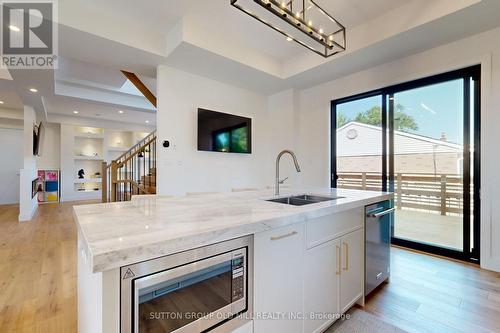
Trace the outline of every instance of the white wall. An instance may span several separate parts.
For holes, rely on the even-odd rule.
[[[20,129],[21,130],[23,129],[24,125],[23,120],[21,119],[14,119],[4,118],[0,117],[0,128]]]
[[[495,128],[500,122],[500,28],[410,56],[297,92],[290,90],[268,97],[205,78],[163,66],[158,67],[158,89],[159,109],[157,117],[159,145],[164,140],[171,140],[171,147],[166,149],[159,147],[158,160],[158,189],[160,194],[180,194],[193,191],[226,191],[233,187],[259,187],[273,183],[275,154],[280,150],[287,148],[296,149],[302,171],[296,178],[298,186],[330,186],[330,101],[335,99],[478,64],[482,64],[482,155],[481,264],[484,268],[500,271],[500,206],[493,204],[500,199],[500,175],[495,172],[495,166],[500,164],[500,157],[495,150],[495,143],[500,141],[500,132]],[[196,151],[196,113],[198,107],[253,117],[253,155],[226,155]],[[291,166],[283,166],[283,176],[294,176]]]
[[[75,185],[74,180],[78,178],[77,173],[80,168],[85,169],[85,176],[88,177],[96,172],[101,172],[101,161],[79,160],[74,159],[75,155],[79,153],[84,153],[90,155],[96,151],[102,159],[103,157],[103,151],[104,140],[75,138],[76,133],[74,125],[60,124],[60,153],[61,159],[60,163],[61,167],[61,201],[66,201],[87,200],[98,199],[102,196],[100,191],[86,192],[79,192],[75,190]],[[87,151],[82,151],[83,146]]]
[[[158,85],[157,95],[159,103],[157,118],[158,146],[158,193],[180,195],[191,192],[229,191],[233,188],[248,187],[264,187],[272,184],[274,176],[274,159],[278,150],[294,147],[293,135],[285,134],[294,126],[290,116],[293,112],[293,105],[278,107],[278,99],[288,101],[291,91],[270,99],[270,112],[268,112],[268,100],[266,96],[164,66],[159,66],[157,75]],[[197,151],[197,111],[198,107],[252,118],[252,154],[228,154]],[[171,144],[170,148],[164,148],[160,145],[164,140],[169,140]],[[288,175],[284,168],[283,177]],[[282,118],[286,122],[279,122]]]
[[[57,149],[57,154],[54,153],[54,162],[58,157],[61,173],[61,201],[72,201],[101,199],[101,191],[84,192],[76,191],[74,179],[78,178],[77,173],[80,168],[85,169],[85,179],[101,171],[102,166],[101,161],[92,161],[74,160],[75,155],[82,153],[86,155],[92,155],[95,151],[104,161],[109,162],[113,159],[124,153],[123,151],[114,151],[110,150],[110,146],[116,146],[117,141],[122,141],[122,148],[129,148],[139,140],[148,135],[151,128],[133,124],[121,123],[117,123],[121,128],[114,127],[111,129],[103,128],[102,124],[108,126],[110,122],[86,121],[79,123],[77,119],[72,122],[66,122],[56,125],[59,130],[59,137],[54,133],[51,143],[54,145],[53,149]],[[102,139],[76,137],[77,132],[90,132],[96,134],[102,134]],[[87,188],[92,188],[93,184],[87,184]]]
[[[41,156],[37,158],[38,169],[60,169],[60,125],[53,123],[43,123],[45,131],[41,144],[40,154]]]
[[[24,118],[23,141],[23,167],[20,171],[19,201],[20,207],[19,221],[30,221],[38,207],[37,196],[32,197],[32,181],[37,178],[37,160],[35,156],[33,156],[33,126],[36,121],[36,115],[32,106],[24,106]]]
[[[291,89],[269,96],[268,99],[268,112],[269,134],[268,149],[269,147],[269,158],[266,164],[274,168],[276,156],[284,149],[288,149],[295,152],[301,169],[303,169],[307,162],[304,158],[297,153],[299,138],[297,134],[299,127],[299,104],[297,91]],[[288,178],[285,184],[292,187],[297,185],[302,173],[297,173],[291,157],[287,154],[281,158],[280,167],[280,179]],[[272,174],[274,180],[275,170]]]
[[[497,144],[500,140],[500,132],[497,127],[500,122],[500,42],[500,29],[496,29],[469,38],[445,45],[389,63],[353,74],[300,92],[300,131],[299,154],[307,163],[300,178],[302,184],[307,185],[328,186],[330,182],[330,149],[329,145],[330,133],[330,101],[337,98],[349,96],[387,86],[465,67],[476,64],[482,64],[482,167],[481,252],[481,265],[485,268],[500,271],[500,205],[494,204],[500,200],[500,175],[495,170],[500,163],[500,156],[497,151]]]
[[[2,128],[0,124],[0,150],[2,154],[0,157],[0,184],[2,184],[2,189],[0,192],[0,205],[19,203],[20,170],[23,166],[24,161],[23,156],[23,151],[18,148],[23,146],[23,129]]]

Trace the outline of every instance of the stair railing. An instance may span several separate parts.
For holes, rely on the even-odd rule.
[[[132,147],[126,152],[110,163],[103,162],[102,167],[102,202],[108,202],[127,201],[131,200],[132,195],[151,194],[156,194],[156,132],[154,131]]]

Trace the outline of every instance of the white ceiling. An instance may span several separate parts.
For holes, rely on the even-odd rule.
[[[326,60],[296,44],[285,40],[281,35],[231,6],[228,0],[150,0],[146,1],[128,0],[67,0],[59,2],[59,54],[62,66],[55,72],[48,71],[23,73],[18,71],[11,74],[15,81],[9,85],[23,101],[45,110],[39,96],[46,96],[48,117],[52,114],[144,124],[145,119],[154,122],[154,111],[143,98],[119,89],[125,81],[119,70],[124,69],[139,74],[151,91],[156,92],[156,66],[163,64],[245,88],[268,94],[293,87],[302,88],[311,86],[444,43],[450,42],[500,25],[500,0],[316,0],[347,27],[348,51]],[[26,92],[30,85],[39,86],[40,93],[36,95]],[[0,75],[0,93],[8,86]],[[125,110],[124,114],[117,114],[118,109]],[[80,112],[77,116],[72,113],[76,109]]]
[[[131,123],[140,124],[146,126],[154,126],[156,122],[156,114],[139,111],[123,107],[114,106],[82,100],[77,98],[62,97],[58,96],[54,96],[46,99],[46,106],[49,111],[49,120],[51,115],[55,115],[74,116],[76,121],[79,118],[87,118],[100,119],[125,123]],[[74,111],[78,111],[78,114],[74,114]],[[119,113],[119,111],[123,111],[123,113]]]
[[[122,88],[123,84],[127,81],[124,75],[117,69],[60,58],[60,68],[54,71],[44,70],[12,70],[8,72],[12,79],[0,79],[0,101],[4,101],[0,108],[12,111],[17,110],[22,115],[23,105],[30,105],[34,107],[40,119],[51,122],[57,117],[64,116],[64,121],[76,124],[83,122],[88,124],[89,119],[94,119],[97,123],[104,120],[125,124],[132,124],[141,126],[145,128],[154,126],[156,121],[156,111],[146,99],[136,91]],[[145,83],[152,89],[156,88],[155,79],[143,77]],[[64,85],[71,87],[70,91],[66,89],[59,93],[57,87]],[[38,92],[31,92],[29,88],[36,88]],[[71,95],[74,97],[68,97],[64,95]],[[73,111],[78,111],[77,115]]]
[[[442,19],[460,11],[471,12],[473,18],[467,21],[467,32],[458,31],[449,41],[483,31],[486,26],[495,21],[500,1],[494,0],[317,0],[347,27],[347,51],[326,60],[293,42],[287,42],[283,36],[231,6],[228,0],[193,1],[177,0],[151,0],[140,2],[133,0],[82,1],[78,0],[68,0],[60,4],[60,52],[64,57],[115,68],[127,68],[132,71],[154,77],[158,64],[171,65],[183,70],[190,70],[206,60],[201,56],[207,53],[224,58],[220,62],[228,61],[275,77],[283,81],[307,75],[310,70],[320,70],[327,63],[334,63],[337,59],[400,34]],[[178,51],[188,49],[183,43],[200,48],[200,53],[187,56],[197,59],[195,64],[187,62],[181,67],[178,60],[187,55]],[[436,32],[426,35],[429,46],[435,40],[443,41]],[[403,48],[410,48],[413,40],[403,40]],[[287,86],[300,86],[299,81],[293,84],[277,85],[278,89]],[[212,70],[225,71],[223,66]],[[442,30],[448,28],[443,20]],[[204,68],[203,72],[209,73],[210,68]],[[261,86],[275,85],[271,82]],[[478,11],[482,17],[478,21]],[[93,20],[83,20],[90,16]]]
[[[226,8],[230,8],[229,4],[230,0],[167,0],[151,0],[139,2],[136,0],[86,0],[87,5],[106,12],[115,12],[128,19],[135,20],[140,19],[141,23],[151,29],[157,31],[162,30],[167,31],[181,18],[189,13],[197,13],[206,15],[207,19],[228,22],[229,17],[224,14]],[[412,0],[317,0],[316,2],[335,17],[339,19],[341,23],[348,27],[352,27],[382,14],[390,10],[403,5]],[[235,29],[245,34],[247,33],[246,29],[231,25],[231,29]],[[435,0],[418,0],[422,2]],[[144,21],[142,18],[148,18]]]
[[[9,90],[0,90],[0,99],[3,103],[0,104],[0,108],[6,109],[23,110],[23,103],[21,99],[15,91]]]
[[[86,5],[96,7],[102,12],[109,12],[131,21],[138,21],[151,32],[166,36],[172,27],[183,17],[187,15],[193,15],[207,29],[215,33],[221,33],[228,44],[235,45],[245,44],[261,52],[281,60],[287,59],[298,53],[309,52],[298,45],[288,42],[277,32],[270,33],[269,28],[231,7],[228,0],[188,0],[150,0],[146,1],[128,0],[86,0]],[[317,0],[317,3],[330,13],[348,28],[354,27],[407,3],[412,0]],[[435,0],[418,0],[422,2]]]

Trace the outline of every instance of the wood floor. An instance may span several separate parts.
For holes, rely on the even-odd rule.
[[[371,295],[367,299],[365,310],[379,317],[385,321],[409,332],[464,332],[468,333],[493,332],[500,332],[500,274],[479,269],[475,265],[461,263],[441,258],[421,254],[394,247],[391,250],[391,274],[390,283],[383,285]]]
[[[33,221],[21,223],[17,222],[19,211],[17,206],[0,206],[0,332],[10,333],[25,332],[63,333],[76,332],[76,313],[77,309],[76,296],[76,227],[73,221],[72,204],[48,204],[40,206]]]
[[[41,205],[33,222],[17,223],[18,206],[0,206],[0,332],[26,332],[69,333],[76,332],[76,230],[72,215],[72,203]],[[409,332],[471,332],[500,332],[500,274],[485,271],[470,265],[393,248],[392,253],[392,271],[391,282],[378,289],[367,300],[365,310],[385,321]]]

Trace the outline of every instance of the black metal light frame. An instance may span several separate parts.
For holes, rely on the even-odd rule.
[[[325,58],[335,55],[346,50],[346,28],[320,6],[313,0],[307,0],[313,6],[320,12],[337,25],[340,29],[328,34],[321,33],[320,30],[311,25],[306,22],[306,13],[305,0],[302,0],[302,10],[299,15],[293,12],[293,1],[290,1],[284,6],[276,0],[252,0],[257,4],[277,17],[288,23],[306,36],[312,39],[324,48],[324,51],[320,51],[302,41],[298,38],[268,22],[249,10],[242,7],[238,2],[240,0],[231,0],[231,5],[262,23],[315,53]],[[341,42],[336,42],[335,37],[339,35]]]

